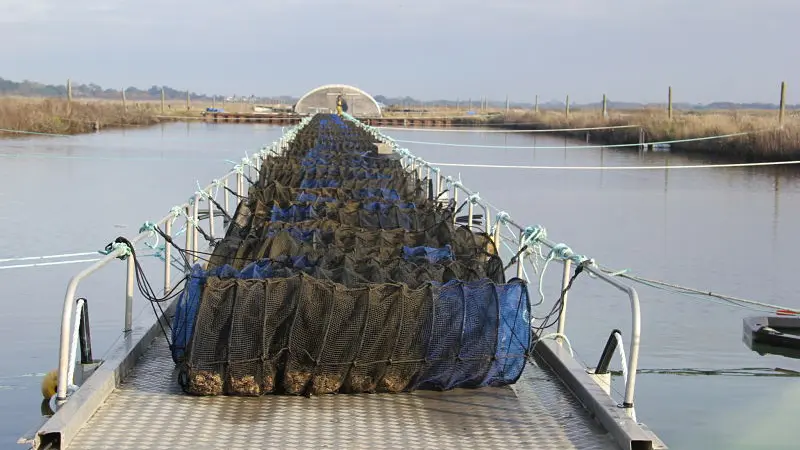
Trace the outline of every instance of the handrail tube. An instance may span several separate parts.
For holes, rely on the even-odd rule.
[[[190,253],[192,242],[192,233],[195,231],[193,227],[189,218],[191,217],[191,212],[190,208],[187,203],[183,212],[185,215],[185,251]],[[186,256],[186,260],[190,265],[192,262],[192,255],[190,254]],[[185,270],[190,270],[190,267],[186,267]]]
[[[71,318],[73,311],[73,303],[78,283],[83,279],[104,266],[109,262],[123,253],[123,249],[117,248],[101,259],[79,273],[71,279],[68,285],[64,305],[62,311],[62,317],[59,356],[59,363],[57,383],[57,402],[62,402],[66,400],[66,396],[68,380],[69,352],[70,340]]]
[[[633,408],[636,376],[638,365],[638,360],[640,343],[641,321],[640,304],[637,291],[632,287],[620,282],[616,279],[609,276],[601,270],[593,263],[584,266],[584,269],[611,285],[624,292],[628,295],[631,303],[632,323],[630,346],[629,372],[622,406],[625,408]],[[538,241],[552,250],[557,244],[544,237]],[[510,219],[506,219],[506,222],[516,227],[522,232],[525,229]]]
[[[172,252],[172,245],[168,242],[166,242],[164,252],[165,263],[164,270],[164,294],[168,293],[172,286],[171,281]],[[172,235],[172,220],[167,220],[165,224],[165,233],[168,237]]]
[[[224,200],[223,205],[226,213],[230,215],[229,193],[228,194],[229,185],[228,180],[226,177],[223,182],[224,189],[223,190],[224,196]]]
[[[516,277],[522,279],[524,272],[524,260],[521,256],[522,249],[524,245],[524,236],[520,233],[517,252],[517,273]]]
[[[118,247],[110,252],[98,261],[86,268],[70,279],[66,291],[63,304],[59,346],[59,359],[56,400],[59,405],[67,400],[67,391],[70,341],[71,319],[74,309],[74,299],[79,283],[84,279],[124,253],[125,249]],[[150,231],[143,231],[129,241],[134,245],[149,236]],[[163,225],[174,217],[172,212],[158,221],[155,226]],[[234,171],[229,172],[220,179],[225,180],[238,172]],[[192,228],[187,221],[186,233],[190,233]],[[183,209],[189,207],[188,202],[178,206]],[[205,188],[211,188],[211,184]]]
[[[125,312],[124,327],[123,332],[130,332],[132,328],[132,320],[133,300],[134,292],[135,270],[135,261],[133,257],[129,256],[127,259],[127,276],[126,274]]]
[[[564,335],[566,319],[568,292],[567,290],[571,276],[571,272],[572,260],[565,260],[563,266],[562,285],[561,304],[557,328],[557,333],[560,337]]]
[[[209,236],[213,239],[215,234],[214,205],[210,197],[207,201],[208,212],[209,218]]]
[[[194,200],[191,205],[192,215],[192,227],[196,226],[199,227],[199,208],[200,196],[195,193]],[[199,260],[198,249],[199,251],[199,230],[192,229],[193,242],[192,249],[193,253],[192,262],[195,263]]]

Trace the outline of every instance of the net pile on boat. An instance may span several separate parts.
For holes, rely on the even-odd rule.
[[[490,235],[455,224],[456,204],[438,202],[438,192],[426,192],[430,181],[403,167],[398,159],[377,153],[374,139],[352,123],[334,115],[317,115],[299,132],[283,155],[264,160],[259,176],[237,208],[224,239],[218,242],[206,268],[195,266],[177,306],[173,326],[173,357],[180,368],[180,382],[185,392],[198,395],[328,394],[335,393],[396,392],[430,389],[474,388],[512,384],[522,375],[530,345],[530,305],[527,286],[521,279],[505,280],[503,265]]]

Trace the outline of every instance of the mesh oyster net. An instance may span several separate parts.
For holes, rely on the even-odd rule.
[[[206,268],[194,267],[177,306],[173,329],[173,357],[180,368],[180,383],[187,393],[202,395],[327,394],[332,393],[397,392],[425,389],[475,388],[513,384],[522,373],[530,347],[530,304],[526,283],[518,278],[506,280],[498,250],[487,233],[458,224],[460,208],[452,202],[441,202],[430,181],[403,167],[398,159],[377,153],[374,139],[353,124],[335,115],[317,115],[299,132],[282,155],[267,157],[246,198],[239,203],[223,240],[218,242]]]

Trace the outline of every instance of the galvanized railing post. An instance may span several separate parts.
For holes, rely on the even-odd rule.
[[[124,332],[128,332],[132,331],[132,320],[133,298],[134,292],[135,270],[135,262],[132,255],[127,257],[127,268],[126,291],[125,313]]]
[[[426,177],[428,181],[425,184],[427,193],[427,197],[430,198],[432,193],[430,192],[432,188],[431,172],[431,168],[430,166],[426,164],[427,170],[427,177]]]
[[[199,215],[199,210],[200,196],[196,194],[194,200],[192,207],[193,229],[193,252],[194,250],[193,262],[197,262],[199,256],[197,253],[199,249],[199,230],[194,229],[195,227],[199,227],[199,223],[198,219]]]
[[[457,207],[458,201],[458,189],[454,182],[452,185],[453,197],[456,208]],[[456,218],[457,214],[454,214],[453,219],[453,223],[455,224],[456,222]]]
[[[498,220],[495,225],[495,228],[493,233],[493,237],[494,245],[498,252],[499,254],[500,238],[501,240],[500,228],[501,222],[502,221]]]
[[[171,273],[172,247],[168,241],[165,245],[164,256],[165,260],[164,273],[164,295],[171,289]],[[172,236],[172,220],[167,220],[165,224],[165,236]]]
[[[223,191],[224,195],[223,200],[223,204],[225,211],[226,214],[230,214],[229,193],[228,194],[229,185],[228,178],[227,176],[224,180],[224,187]]]
[[[523,264],[524,258],[517,256],[517,273],[516,277],[522,279],[524,274],[523,268]],[[517,255],[521,255],[523,244],[524,246],[524,238],[522,233],[520,230],[519,242],[518,244]]]
[[[472,230],[473,224],[474,203],[472,199],[470,197],[468,200],[468,221],[467,221],[469,229]]]
[[[567,306],[567,302],[568,292],[564,291],[567,289],[571,275],[572,260],[566,259],[564,263],[562,278],[562,302],[560,310],[557,328],[557,334],[563,335],[565,329]],[[559,336],[557,339],[561,339]]]
[[[215,228],[214,205],[212,201],[210,196],[207,201],[208,206],[209,228],[209,235],[213,240],[215,233]]]
[[[486,232],[488,233],[490,232],[492,223],[489,208],[485,205],[479,202],[483,210],[484,218],[484,223]]]
[[[192,263],[192,241],[193,243],[192,236],[193,228],[190,220],[191,214],[191,209],[188,205],[185,210],[186,215],[185,228],[185,250],[188,254],[186,259],[190,263]],[[191,269],[188,266],[186,269],[187,270]]]

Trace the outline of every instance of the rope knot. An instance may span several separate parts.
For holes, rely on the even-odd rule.
[[[132,250],[128,242],[122,238],[117,238],[114,242],[110,243],[106,246],[104,250],[99,251],[100,254],[108,255],[119,250],[122,250],[117,258],[121,260],[124,260],[132,254]]]
[[[185,214],[185,211],[183,207],[179,206],[173,206],[170,211],[173,216],[174,220],[181,216]]]
[[[153,256],[163,261],[166,261],[165,255],[164,253],[167,247],[163,244],[158,246],[153,247],[154,252]]]
[[[204,200],[210,198],[210,193],[206,192],[200,185],[199,181],[197,181],[197,185],[198,189],[195,194]],[[194,197],[192,197],[191,202],[193,203],[194,201]]]
[[[507,212],[503,211],[499,211],[496,217],[496,222],[499,224],[505,224],[508,219],[509,221],[510,217],[510,216]]]
[[[155,233],[155,224],[148,221],[147,221],[139,228],[139,233],[144,233],[142,232],[148,231],[151,233]]]
[[[148,232],[150,236],[155,238],[155,242],[151,244],[147,242],[144,243],[144,245],[154,250],[159,243],[159,237],[156,231],[156,224],[146,221],[139,230],[139,233]]]
[[[526,227],[522,234],[523,242],[524,245],[534,245],[538,243],[542,240],[546,238],[546,232],[545,228],[539,225],[531,227]]]
[[[575,254],[572,249],[565,244],[560,243],[553,247],[553,248],[547,258],[556,258],[564,260],[570,260],[574,262],[579,265],[589,264],[593,264],[594,261],[583,255]]]

